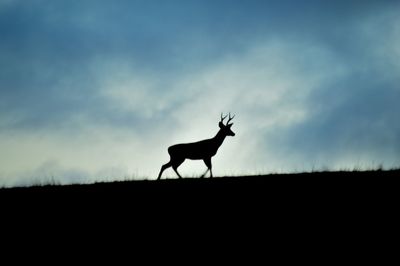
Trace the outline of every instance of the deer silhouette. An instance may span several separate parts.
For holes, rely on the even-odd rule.
[[[161,167],[160,172],[158,176],[158,180],[160,179],[162,174],[164,170],[172,166],[173,169],[180,179],[182,176],[178,173],[178,168],[186,159],[197,160],[203,160],[207,167],[207,171],[200,177],[204,177],[210,170],[210,178],[213,178],[212,171],[212,166],[211,159],[217,152],[219,148],[222,144],[226,136],[235,136],[235,133],[231,129],[233,123],[230,123],[233,118],[229,112],[229,117],[227,123],[223,124],[224,119],[228,116],[221,115],[221,119],[219,125],[220,130],[218,132],[213,138],[204,140],[197,142],[191,143],[177,144],[169,147],[168,152],[170,156],[170,161]]]

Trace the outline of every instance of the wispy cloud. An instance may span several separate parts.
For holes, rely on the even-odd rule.
[[[331,169],[379,164],[389,167],[400,164],[400,125],[396,116],[398,112],[400,65],[400,19],[390,1],[364,4],[338,1],[327,6],[316,0],[302,5],[288,1],[244,4],[236,1],[209,3],[164,4],[165,9],[143,2],[129,2],[112,5],[84,0],[80,6],[50,3],[41,9],[34,5],[11,1],[1,8],[0,30],[6,36],[0,46],[0,64],[3,70],[0,74],[0,185],[28,184],[44,177],[60,183],[85,182],[109,178],[154,177],[163,163],[168,160],[167,147],[178,142],[189,142],[211,137],[217,132],[220,112],[232,112],[237,115],[233,129],[237,134],[234,138],[228,138],[215,158],[214,175],[236,174],[266,171],[300,171],[325,166]],[[202,162],[187,162],[180,167],[182,174],[191,176],[204,170]],[[173,172],[166,171],[166,175],[174,176]]]

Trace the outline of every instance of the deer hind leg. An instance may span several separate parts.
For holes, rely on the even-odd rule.
[[[203,160],[207,167],[208,167],[207,171],[200,177],[204,177],[207,173],[209,170],[210,172],[210,178],[212,178],[213,177],[212,172],[212,167],[211,158],[207,158]]]
[[[171,158],[172,167],[174,171],[175,171],[179,178],[183,178],[182,177],[179,173],[177,169],[185,160],[186,159],[177,158],[175,159],[174,157],[173,161]]]
[[[164,170],[172,166],[171,160],[170,162],[169,162],[166,164],[162,166],[157,179],[158,180],[160,179],[162,174]]]

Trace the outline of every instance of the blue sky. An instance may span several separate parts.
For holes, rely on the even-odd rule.
[[[0,185],[11,186],[55,179],[59,184],[130,178],[154,178],[162,164],[168,161],[167,146],[177,143],[195,141],[213,136],[217,133],[220,113],[230,111],[236,114],[234,129],[237,135],[227,139],[214,159],[214,175],[304,171],[314,169],[372,168],[381,164],[387,168],[400,166],[400,104],[400,18],[398,1],[206,1],[42,1],[0,0]],[[184,175],[195,176],[206,170],[202,162],[185,162],[180,169]],[[174,177],[174,172],[167,170],[164,175]]]

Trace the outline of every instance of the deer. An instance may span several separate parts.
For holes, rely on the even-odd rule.
[[[235,136],[235,133],[231,129],[233,123],[230,123],[235,116],[235,114],[232,118],[230,112],[228,120],[225,125],[223,122],[228,115],[223,116],[221,112],[221,119],[218,125],[220,129],[216,135],[212,138],[203,140],[197,142],[189,143],[177,144],[169,147],[168,152],[170,156],[170,161],[162,166],[157,179],[158,180],[161,178],[162,174],[167,168],[172,167],[175,172],[179,178],[182,178],[178,171],[178,167],[187,159],[194,160],[203,160],[207,168],[206,172],[200,177],[204,178],[208,171],[210,171],[210,178],[213,178],[212,171],[212,166],[211,159],[217,152],[220,147],[227,136]]]

